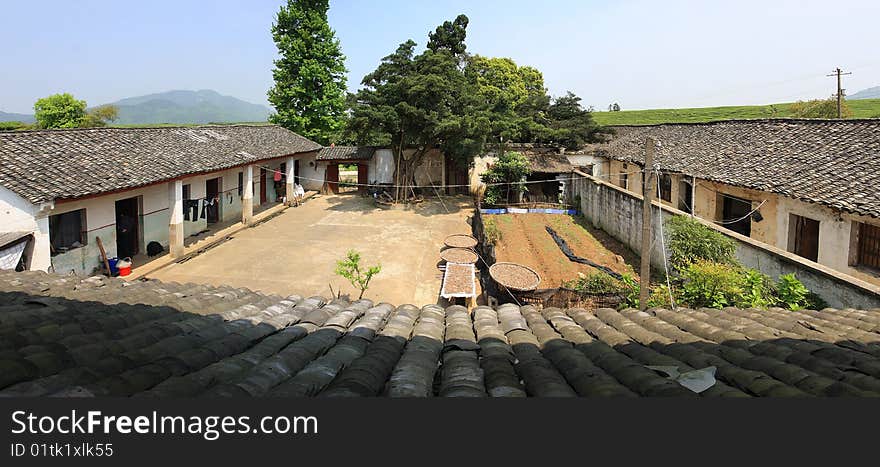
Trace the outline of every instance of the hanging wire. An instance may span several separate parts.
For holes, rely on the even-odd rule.
[[[344,184],[347,186],[370,187],[393,188],[408,188],[431,189],[458,188],[471,187],[471,184],[452,184],[430,185],[402,185],[371,183],[361,183],[336,181],[330,182],[327,180],[298,176],[300,180],[312,181],[322,183],[333,183]],[[581,179],[581,176],[572,176],[574,177],[557,178],[546,180],[489,183],[481,182],[479,186],[487,186],[529,185],[546,183],[567,182]],[[603,175],[600,177],[607,177],[625,175],[632,175],[645,172],[644,169],[635,171]],[[277,170],[264,166],[256,165],[256,167],[272,172],[284,173]]]
[[[660,202],[661,206],[658,210],[658,220],[660,232],[660,239],[664,263],[665,275],[670,303],[673,312],[677,310],[673,296],[668,261],[668,253],[665,246],[665,238],[662,214],[662,201]],[[660,187],[657,183],[658,197],[660,196]],[[660,170],[656,170],[659,179],[660,174]]]

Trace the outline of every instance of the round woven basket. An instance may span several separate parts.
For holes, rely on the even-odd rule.
[[[503,262],[498,262],[491,266],[489,270],[490,275],[498,284],[515,291],[535,291],[540,283],[540,277],[538,273],[529,267],[515,263]]]
[[[454,248],[474,248],[478,243],[477,239],[472,236],[463,234],[455,234],[447,237],[444,242],[447,247]]]
[[[473,264],[477,262],[478,258],[477,254],[470,249],[464,248],[450,248],[442,251],[440,254],[440,258],[445,261],[451,263]]]

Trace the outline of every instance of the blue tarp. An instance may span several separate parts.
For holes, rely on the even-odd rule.
[[[480,209],[481,214],[494,215],[512,213],[529,213],[552,214],[559,214],[576,215],[578,211],[573,209],[568,210],[562,209],[521,209],[513,208],[510,210],[503,208],[498,209]]]

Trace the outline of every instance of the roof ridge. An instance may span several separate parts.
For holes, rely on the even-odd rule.
[[[85,132],[99,130],[121,131],[144,130],[181,129],[216,128],[255,127],[281,127],[281,125],[269,122],[264,123],[254,122],[248,123],[235,123],[225,124],[221,123],[207,124],[187,124],[156,126],[139,126],[125,127],[115,126],[93,127],[63,128],[59,128],[47,129],[39,128],[24,130],[0,130],[0,134],[26,134],[49,133],[68,133]]]
[[[830,123],[837,123],[841,124],[852,123],[880,123],[880,117],[874,118],[831,119],[823,118],[799,118],[782,117],[778,118],[731,119],[700,122],[675,122],[640,124],[629,124],[607,125],[605,127],[618,128],[662,127],[667,126],[707,126],[728,123],[745,123],[749,124],[768,123],[805,123],[809,124]]]

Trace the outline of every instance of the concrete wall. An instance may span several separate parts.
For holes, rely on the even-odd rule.
[[[811,290],[818,294],[832,306],[840,308],[848,307],[864,309],[880,307],[880,287],[859,278],[807,260],[778,247],[749,238],[698,218],[704,224],[737,241],[736,257],[746,266],[757,269],[775,279],[784,274],[793,273]],[[596,226],[621,241],[635,251],[640,251],[642,220],[642,197],[612,184],[584,174],[578,174],[582,176],[572,181],[570,192],[573,201],[579,197],[581,213]],[[653,238],[652,265],[662,270],[664,266],[664,258],[661,246],[660,222],[654,222]],[[653,206],[653,220],[662,215],[664,220],[674,215],[687,215],[682,212],[655,202]],[[838,235],[844,234],[846,229],[830,224],[819,233],[838,231]],[[766,216],[764,222],[773,223],[775,218]],[[846,259],[846,253],[840,254]]]
[[[753,208],[759,211],[763,220],[750,219],[750,238],[786,251],[793,250],[789,237],[791,214],[819,221],[819,247],[817,263],[875,285],[880,285],[880,273],[852,266],[849,260],[857,246],[852,243],[853,224],[860,222],[880,226],[880,219],[849,214],[820,205],[791,198],[764,191],[748,189],[697,178],[694,203],[694,214],[703,219],[715,222],[724,222],[720,200],[726,195],[750,201]],[[672,175],[672,202],[662,204],[679,209],[681,199],[684,195],[680,188],[681,180],[691,178],[684,175]],[[611,175],[599,177],[615,185],[620,185],[618,174],[624,170],[622,161],[608,161]],[[641,178],[636,180],[630,174],[628,190],[639,195]],[[632,172],[641,168],[629,163],[627,171]]]

